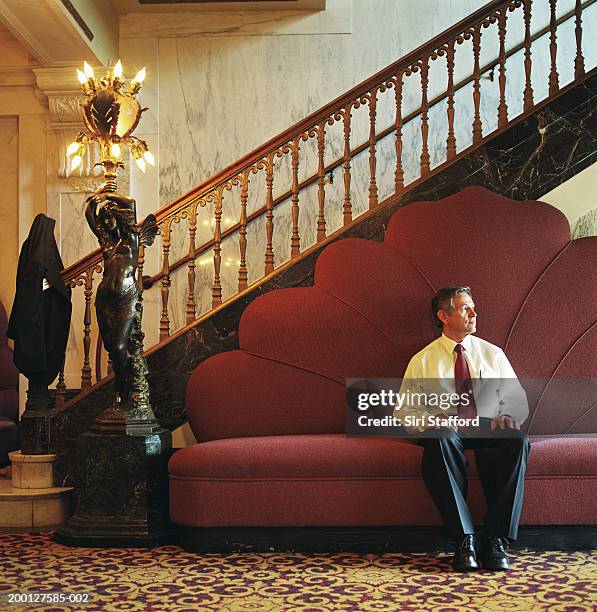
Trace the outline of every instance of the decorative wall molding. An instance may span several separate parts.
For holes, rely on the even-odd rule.
[[[83,114],[80,105],[84,98],[79,84],[76,78],[76,66],[55,68],[38,68],[33,70],[38,88],[45,94],[48,100],[49,114],[49,122],[52,127],[65,127],[69,124],[75,124],[80,127],[83,121]]]
[[[71,95],[73,96],[61,95],[48,97],[50,120],[53,124],[65,124],[74,123],[81,125],[83,118],[83,114],[81,104],[83,101],[83,96]]]
[[[70,176],[64,182],[62,192],[63,194],[70,193],[83,193],[88,194],[92,193],[98,189],[102,181],[100,172],[96,172],[96,176],[77,176],[79,175]]]
[[[0,67],[0,87],[11,86],[34,86],[36,82],[35,76],[30,67]]]
[[[67,67],[39,68],[33,70],[38,87],[48,99],[48,127],[55,132],[57,142],[58,176],[62,178],[70,178],[70,171],[67,163],[66,152],[67,148],[84,125],[81,104],[84,100],[79,83],[76,78],[76,66],[68,66]],[[74,174],[78,177],[94,177],[100,175],[100,169],[94,166],[99,160],[99,153],[95,146],[88,149],[83,158],[81,166]],[[95,72],[100,79],[106,69],[100,66]]]

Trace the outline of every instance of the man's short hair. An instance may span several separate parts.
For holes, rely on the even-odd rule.
[[[431,305],[433,322],[440,330],[443,329],[443,322],[438,318],[437,313],[439,310],[443,310],[449,314],[454,308],[453,298],[462,293],[466,293],[472,298],[471,289],[467,286],[451,286],[453,285],[440,289],[436,294],[432,300]]]

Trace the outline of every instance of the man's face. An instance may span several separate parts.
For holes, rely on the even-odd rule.
[[[461,293],[456,295],[453,299],[454,308],[449,312],[442,310],[438,311],[438,316],[443,324],[443,332],[449,337],[463,338],[476,332],[476,316],[475,305],[471,297],[466,293]]]

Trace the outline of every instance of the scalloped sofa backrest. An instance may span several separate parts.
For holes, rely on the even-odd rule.
[[[549,380],[565,377],[597,377],[597,236],[571,241],[569,225],[564,215],[552,206],[537,201],[515,201],[474,185],[442,200],[416,202],[397,211],[389,222],[384,243],[348,238],[326,247],[316,263],[314,287],[276,290],[254,300],[244,312],[239,326],[239,350],[219,354],[203,362],[192,374],[187,389],[187,414],[198,441],[234,437],[344,432],[345,415],[345,379],[361,377],[401,377],[411,356],[432,340],[438,333],[431,324],[430,301],[436,290],[450,284],[470,285],[478,308],[478,336],[503,347],[519,377],[543,379],[529,391],[530,416],[526,424],[531,433],[583,433],[596,431],[595,387],[589,385],[584,398],[554,398],[560,389]]]

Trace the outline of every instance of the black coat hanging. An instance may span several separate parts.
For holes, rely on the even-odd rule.
[[[65,285],[60,273],[64,266],[54,236],[55,220],[39,213],[33,223],[28,237],[23,244],[19,258],[16,283],[16,293],[10,318],[7,335],[14,340],[14,363],[22,374],[32,381],[44,385],[49,385],[55,379],[63,365],[69,331],[72,306],[71,301],[71,289]]]

